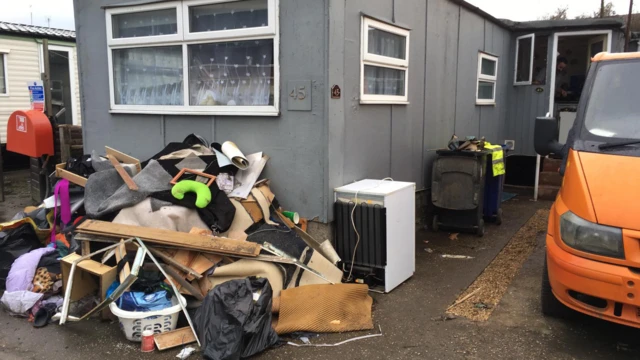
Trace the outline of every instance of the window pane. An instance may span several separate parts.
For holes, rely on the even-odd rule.
[[[405,95],[405,71],[403,70],[365,65],[364,74],[364,94],[386,95],[403,96]]]
[[[406,59],[406,38],[402,36],[370,27],[368,28],[368,53],[401,59]]]
[[[518,48],[516,68],[516,82],[526,82],[531,81],[530,77],[531,61],[532,54],[531,52],[532,38],[531,37],[518,40]]]
[[[169,46],[165,47],[153,47],[113,50],[113,62],[115,103],[127,105],[183,105],[183,74],[182,51],[181,46]]]
[[[268,0],[246,0],[248,1],[222,3],[199,6],[194,6],[189,8],[190,26],[190,32],[201,32],[236,29],[260,27],[268,26]]]
[[[640,101],[638,101],[638,84],[640,84],[640,65],[636,62],[606,62],[598,68],[585,116],[585,126],[592,134],[603,137],[610,137],[622,139],[640,139]]]
[[[175,8],[171,9],[166,9],[122,14],[112,15],[113,38],[124,38],[165,35],[177,34],[177,13]]]
[[[491,76],[495,76],[496,74],[496,61],[485,58],[482,58],[481,63],[481,74]]]
[[[274,104],[274,72],[273,59],[274,43],[273,39],[263,40],[239,41],[222,43],[189,45],[189,92],[191,105],[212,106],[226,105],[231,106],[262,106]]]
[[[6,82],[5,65],[4,63],[5,57],[4,55],[0,53],[0,94],[6,94],[7,90]]]
[[[493,93],[494,95],[494,89],[495,83],[491,82],[479,81],[478,88],[478,99],[481,100],[493,100],[494,98]]]

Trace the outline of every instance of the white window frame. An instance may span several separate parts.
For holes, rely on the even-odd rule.
[[[110,46],[125,45],[138,45],[142,43],[147,44],[174,42],[180,42],[183,38],[183,25],[182,6],[180,1],[168,2],[128,7],[109,9],[106,12],[107,41]],[[176,9],[177,34],[162,35],[138,37],[120,38],[113,38],[113,25],[112,16],[122,14],[142,12],[157,10],[164,10],[167,9]]]
[[[395,26],[365,16],[361,16],[361,57],[360,104],[409,104],[408,99],[410,40],[410,31],[406,29]],[[365,65],[395,69],[400,70],[405,72],[405,83],[404,96],[387,95],[365,94],[364,84],[365,78],[364,73]],[[368,52],[368,28],[370,27],[405,37],[406,41],[405,46],[405,59],[400,59],[374,54]]]
[[[0,97],[10,97],[9,90],[8,68],[8,55],[11,51],[7,49],[0,49],[0,55],[3,59],[3,67],[5,87],[5,91],[4,93],[0,93]]]
[[[516,86],[527,85],[531,85],[533,80],[533,68],[534,60],[535,38],[535,33],[524,35],[516,38],[515,58],[514,75],[514,85]],[[529,70],[529,81],[523,81],[517,82],[518,65],[519,45],[520,40],[531,38],[531,46]]]
[[[279,35],[279,0],[268,0],[268,26],[263,27],[192,33],[189,28],[189,7],[194,6],[230,2],[235,2],[239,0],[185,0],[110,9],[106,9],[107,53],[109,81],[110,113],[170,114],[219,115],[278,116],[280,103]],[[208,43],[253,40],[273,40],[274,45],[273,54],[274,78],[274,104],[261,106],[207,106],[189,105],[189,70],[188,45]],[[124,105],[115,103],[113,64],[113,50],[178,45],[182,47],[183,71],[183,105]],[[178,29],[177,34],[115,39],[113,37],[112,16],[119,14],[165,9],[176,8]]]
[[[476,105],[495,105],[496,103],[497,79],[499,71],[499,60],[497,56],[492,55],[482,52],[478,52],[478,65],[476,87]],[[478,96],[479,85],[480,81],[486,82],[490,82],[494,84],[493,89],[493,99],[479,99]],[[483,74],[481,73],[482,69],[482,60],[485,59],[495,62],[495,74],[494,76]]]
[[[220,3],[237,2],[237,0],[194,0],[184,3],[182,13],[184,26],[184,36],[185,40],[222,39],[234,39],[238,38],[251,39],[254,37],[264,37],[264,35],[276,35],[276,22],[277,14],[271,9],[277,9],[276,0],[268,0],[268,25],[264,27],[243,28],[239,29],[222,30],[207,32],[190,32],[189,24],[190,18],[189,8],[204,5],[208,5]]]

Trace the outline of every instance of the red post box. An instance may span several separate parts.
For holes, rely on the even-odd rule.
[[[31,110],[24,111],[19,110],[12,113],[9,118],[7,126],[7,142],[6,146],[7,150],[32,157],[39,157],[43,155],[54,155],[53,129],[49,120],[41,111]]]

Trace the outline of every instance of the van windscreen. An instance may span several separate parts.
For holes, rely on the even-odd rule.
[[[597,136],[611,138],[640,139],[640,62],[614,62],[602,64],[597,71],[590,96],[585,115],[585,125],[589,132]]]

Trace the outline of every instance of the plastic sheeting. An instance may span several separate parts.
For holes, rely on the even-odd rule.
[[[209,292],[195,315],[195,325],[197,333],[202,345],[204,359],[217,360],[246,358],[254,355],[276,344],[278,340],[278,336],[271,326],[272,290],[267,279],[251,277],[247,279],[229,281],[219,285]]]
[[[10,229],[7,228],[0,232],[0,289],[5,289],[5,282],[13,263],[18,257],[42,246],[39,241],[35,231],[30,223],[25,223],[16,228]]]

